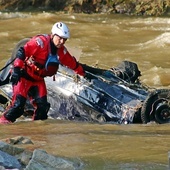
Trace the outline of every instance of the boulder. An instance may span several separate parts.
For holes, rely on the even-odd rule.
[[[45,170],[63,170],[75,170],[81,168],[83,164],[81,163],[75,162],[62,158],[50,155],[46,152],[45,151],[36,149],[37,150],[34,150],[32,158],[27,166],[25,170],[34,170],[38,169]]]
[[[17,159],[16,157],[15,159],[15,157],[8,154],[2,151],[0,151],[0,165],[4,167],[4,168],[11,169],[20,169],[21,167],[21,165]]]

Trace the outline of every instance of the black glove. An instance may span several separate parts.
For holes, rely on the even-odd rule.
[[[13,72],[11,76],[10,82],[11,80],[12,84],[13,85],[17,85],[17,84],[20,80],[21,76],[21,72],[19,67],[14,67]]]

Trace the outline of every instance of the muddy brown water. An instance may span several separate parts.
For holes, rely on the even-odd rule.
[[[61,21],[66,22],[70,28],[71,34],[71,38],[67,41],[67,45],[72,48],[74,47],[78,55],[81,50],[80,62],[92,65],[97,64],[99,67],[108,68],[115,66],[124,60],[129,60],[137,63],[142,74],[140,80],[147,85],[156,88],[170,88],[170,22],[169,18],[150,17],[146,18],[115,15],[97,14],[98,15],[50,13],[42,12],[44,13],[0,13],[0,66],[2,67],[10,56],[12,50],[17,42],[23,38],[43,33],[49,33],[54,22]],[[0,125],[0,139],[9,138],[17,136],[25,136],[30,138],[35,144],[22,146],[30,149],[41,148],[52,154],[75,159],[79,159],[85,163],[84,170],[110,170],[115,169],[140,170],[147,169],[161,170],[168,169],[168,153],[170,150],[170,124],[165,124],[161,125],[153,123],[145,125],[141,124],[121,125],[88,123],[86,122],[77,122],[54,120],[50,120],[43,121],[19,121],[11,125]]]

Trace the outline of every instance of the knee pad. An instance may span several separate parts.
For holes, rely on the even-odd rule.
[[[47,114],[50,108],[50,103],[46,102],[48,103],[37,103],[37,107],[35,111],[33,116],[33,120],[44,120],[48,118],[48,115]]]
[[[15,99],[16,100],[12,102],[14,103],[5,113],[5,117],[9,120],[13,122],[22,115],[23,115],[24,111],[25,101],[26,103],[26,98],[20,95],[17,95]]]

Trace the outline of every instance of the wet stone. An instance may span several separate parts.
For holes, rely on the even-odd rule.
[[[21,165],[18,160],[14,157],[2,151],[0,151],[0,164],[6,168],[8,168],[12,169],[17,168],[17,169],[21,168]]]

